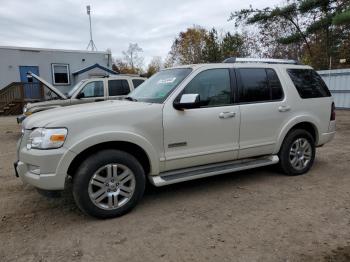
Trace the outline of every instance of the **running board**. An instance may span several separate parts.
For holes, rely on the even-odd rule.
[[[279,159],[277,155],[273,155],[271,156],[241,160],[232,161],[214,164],[205,165],[196,167],[186,168],[178,170],[172,171],[163,172],[156,176],[150,176],[149,179],[152,184],[158,187],[181,182],[212,176],[228,173],[249,169],[275,164],[279,162]]]

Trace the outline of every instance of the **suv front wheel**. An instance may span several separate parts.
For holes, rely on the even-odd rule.
[[[81,165],[73,178],[73,194],[75,201],[80,209],[89,215],[100,218],[108,218],[120,216],[130,211],[142,197],[145,189],[145,176],[143,168],[136,158],[128,153],[118,150],[108,149],[96,153],[88,157]]]
[[[301,129],[294,129],[289,132],[284,140],[282,146],[278,155],[280,160],[279,165],[283,172],[288,175],[300,175],[305,173],[309,171],[313,164],[315,157],[315,143],[314,139],[308,131]]]

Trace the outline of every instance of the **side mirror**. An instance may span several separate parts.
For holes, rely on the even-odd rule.
[[[80,93],[75,97],[78,99],[84,98],[85,96],[86,95],[82,92]]]
[[[183,94],[178,102],[176,99],[173,104],[174,108],[178,110],[188,109],[197,108],[200,106],[200,98],[199,94]]]

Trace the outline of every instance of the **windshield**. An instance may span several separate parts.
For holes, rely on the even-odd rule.
[[[70,99],[71,98],[73,94],[77,91],[82,84],[88,80],[82,80],[76,84],[68,93],[67,95]]]
[[[176,69],[170,69],[161,71],[154,75],[149,79],[144,82],[140,85],[134,91],[129,94],[129,99],[136,101],[156,103],[163,103],[168,96],[190,73],[193,70],[189,68],[178,68]]]

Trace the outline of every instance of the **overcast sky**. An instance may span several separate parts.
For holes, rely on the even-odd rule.
[[[79,0],[74,1],[64,0],[0,0],[0,45],[5,45],[84,50],[89,42],[89,32],[88,17],[86,13],[86,5],[90,4],[92,9],[93,39],[99,51],[103,51],[110,47],[114,57],[122,57],[122,51],[127,49],[129,43],[138,43],[143,50],[143,55],[147,64],[153,56],[165,57],[170,49],[172,42],[178,33],[195,24],[209,29],[214,26],[220,30],[231,31],[235,30],[233,22],[227,22],[231,11],[248,8],[251,3],[255,7],[273,6],[281,2],[281,0],[176,0],[169,1],[163,0]]]

